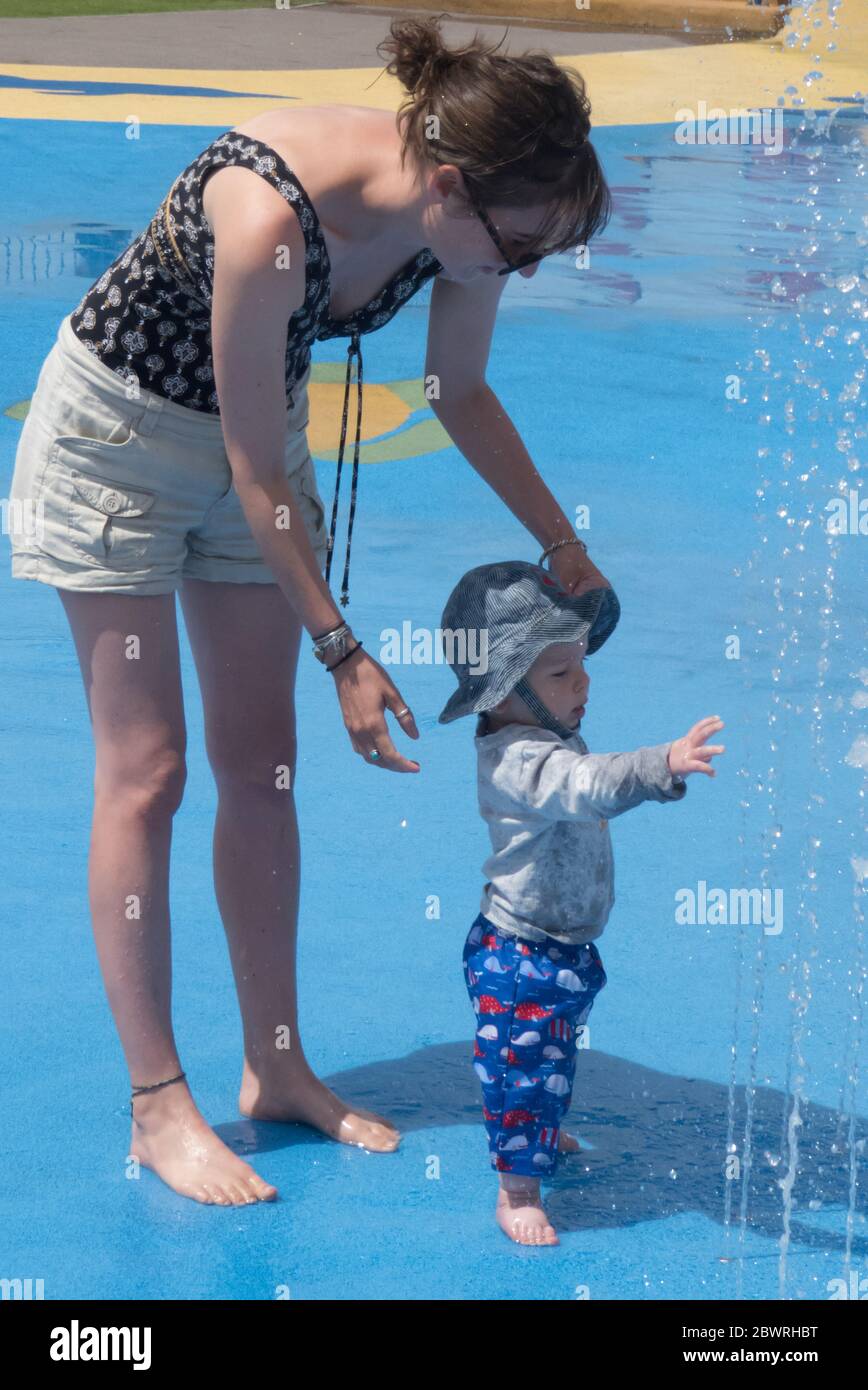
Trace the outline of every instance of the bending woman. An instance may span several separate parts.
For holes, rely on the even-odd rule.
[[[65,317],[42,369],[18,447],[12,497],[36,505],[42,527],[13,539],[13,575],[54,585],[67,614],[82,671],[95,743],[94,807],[88,891],[100,966],[132,1081],[132,1153],[178,1192],[203,1202],[231,1204],[274,1199],[277,1190],[219,1140],[197,1108],[180,1064],[171,1022],[169,859],[173,817],[185,787],[185,739],[175,602],[179,593],[201,687],[209,759],[219,794],[214,840],[214,877],[243,1019],[244,1055],[239,1104],[244,1116],[309,1125],[342,1142],[388,1152],[400,1138],[386,1119],[342,1102],[312,1074],[298,1036],[294,965],[301,851],[292,792],[296,755],[294,687],[302,627],[329,671],[353,750],[379,769],[418,772],[392,743],[384,711],[413,739],[419,730],[395,683],[346,627],[328,586],[338,496],[328,532],[305,434],[311,343],[345,335],[361,366],[360,337],[386,322],[432,276],[425,373],[440,379],[434,411],[461,452],[545,549],[560,583],[576,592],[608,582],[588,558],[485,377],[494,318],[508,272],[532,277],[543,255],[585,244],[607,219],[610,197],[589,137],[589,108],[581,79],[542,54],[507,58],[478,38],[458,51],[444,48],[436,20],[394,22],[380,50],[409,93],[398,114],[347,105],[269,111],[218,137],[179,175],[152,221]],[[359,431],[357,418],[350,519],[354,511]],[[341,598],[348,599],[349,545]]]

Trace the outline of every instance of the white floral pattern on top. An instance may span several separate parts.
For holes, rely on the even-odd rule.
[[[156,217],[89,288],[70,317],[73,330],[86,347],[129,385],[136,380],[142,387],[197,411],[219,414],[219,401],[214,381],[210,321],[215,250],[202,206],[202,180],[208,170],[229,164],[249,167],[268,180],[295,210],[305,238],[305,303],[289,318],[286,357],[286,386],[289,399],[295,382],[307,371],[313,341],[371,332],[387,323],[409,298],[443,267],[427,247],[399,271],[371,302],[349,318],[335,322],[329,315],[331,267],[319,220],[307,194],[281,157],[264,143],[230,130],[217,137],[178,177],[170,206],[170,228],[182,260],[181,264]],[[167,271],[160,258],[160,250],[172,268]]]

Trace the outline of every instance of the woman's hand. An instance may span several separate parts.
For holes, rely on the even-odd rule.
[[[398,690],[381,666],[360,647],[334,668],[334,678],[345,724],[354,749],[375,767],[402,772],[419,772],[420,765],[403,757],[393,745],[384,716],[385,709],[391,709],[405,733],[416,739],[419,735],[415,721]],[[369,754],[376,749],[381,756],[372,761]]]
[[[696,723],[685,736],[672,742],[668,754],[668,764],[672,775],[684,777],[692,773],[701,772],[714,778],[716,772],[709,766],[712,756],[720,754],[725,750],[725,746],[706,744],[705,741],[725,725],[718,716],[710,716]]]
[[[609,580],[599,571],[580,545],[565,545],[556,550],[549,558],[551,571],[565,590],[577,597],[588,590],[599,588],[612,588]]]

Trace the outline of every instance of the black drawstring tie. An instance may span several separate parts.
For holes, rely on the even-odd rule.
[[[329,535],[325,574],[328,585],[335,537],[339,493],[347,428],[352,362],[354,352],[357,359],[357,369],[356,378],[358,403],[347,539],[346,555],[340,602],[345,607],[349,601],[348,579],[349,575],[351,541],[356,501],[362,419],[362,359],[359,330],[352,330],[351,342],[348,348],[347,371],[343,407],[341,433],[337,465],[336,483]]]

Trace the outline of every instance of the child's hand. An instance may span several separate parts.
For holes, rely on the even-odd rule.
[[[710,716],[696,723],[685,736],[672,742],[668,755],[668,765],[673,776],[685,776],[698,771],[713,777],[717,774],[709,765],[712,756],[725,752],[724,745],[715,745],[705,744],[705,740],[725,725],[719,716]]]

